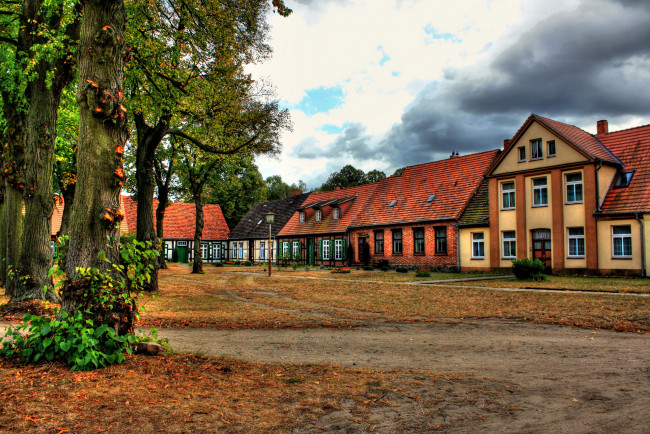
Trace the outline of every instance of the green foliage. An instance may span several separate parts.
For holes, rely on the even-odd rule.
[[[215,262],[213,265],[216,267],[222,267],[225,265],[221,262]]]
[[[532,275],[532,279],[535,281],[545,281],[547,280],[547,276],[544,274],[540,272]]]
[[[244,262],[244,266],[252,266],[252,261],[248,260]]]
[[[408,268],[403,266],[397,266],[395,269],[396,272],[402,273],[406,273],[408,272]]]
[[[537,259],[532,260],[528,258],[522,259],[516,259],[512,260],[513,266],[513,272],[516,278],[521,280],[525,280],[530,279],[535,275],[542,274],[545,268],[544,264],[541,260]]]
[[[420,277],[422,278],[431,276],[431,274],[429,270],[425,268],[420,268],[415,272],[416,277]]]
[[[330,175],[325,183],[320,187],[320,191],[331,191],[338,187],[345,188],[372,183],[377,182],[386,177],[385,173],[377,170],[373,170],[366,173],[363,170],[357,169],[351,165],[345,165],[339,172],[335,172]]]
[[[288,184],[283,181],[280,175],[269,176],[265,181],[267,186],[266,200],[271,201],[283,199],[293,194],[294,190],[299,190],[303,193],[307,191],[306,184],[301,180],[299,180],[298,184]]]
[[[363,268],[363,270],[369,271],[373,271],[374,269],[375,268],[371,265],[365,265],[361,268]]]
[[[90,370],[125,361],[124,353],[132,353],[130,345],[137,343],[137,338],[132,334],[118,336],[114,329],[105,324],[96,325],[90,320],[84,318],[81,312],[77,311],[72,315],[62,312],[58,321],[47,318],[30,315],[25,315],[23,324],[14,329],[10,326],[5,335],[5,340],[0,351],[0,357],[19,357],[28,363],[35,363],[41,360],[51,361],[56,360],[64,362],[74,370]]]

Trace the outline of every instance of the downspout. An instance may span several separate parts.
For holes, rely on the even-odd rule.
[[[602,160],[598,160],[598,167],[596,168],[595,175],[596,190],[597,196],[597,205],[596,212],[600,213],[601,209],[600,191],[599,178],[599,170],[601,169],[602,165]]]
[[[456,228],[457,232],[456,234],[457,242],[457,262],[458,272],[461,272],[461,249],[460,236],[460,232],[458,227],[456,224]]]
[[[644,234],[644,229],[643,220],[639,217],[639,213],[635,213],[635,217],[637,221],[638,221],[640,226],[641,250],[641,256],[642,264],[641,275],[642,277],[646,277],[646,271],[645,273],[646,266],[645,261],[645,257]]]

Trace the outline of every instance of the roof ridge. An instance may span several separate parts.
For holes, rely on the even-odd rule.
[[[458,159],[462,159],[470,157],[475,157],[482,154],[492,153],[500,150],[498,149],[493,149],[491,150],[483,151],[464,155],[454,156],[454,158],[447,158],[413,165],[405,166],[405,169],[408,168],[437,163],[448,161],[457,161]],[[391,178],[393,175],[390,176],[383,179]],[[401,176],[401,174],[400,174],[396,176]]]
[[[605,134],[596,134],[596,136],[601,137],[606,137],[612,134],[623,133],[621,132],[626,132],[637,129],[646,128],[650,127],[650,124],[644,124],[646,125],[641,125],[639,126],[626,128],[621,130],[611,131]]]

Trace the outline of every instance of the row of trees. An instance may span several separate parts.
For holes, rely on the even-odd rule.
[[[174,173],[189,188],[197,210],[196,247],[200,246],[203,202],[207,182],[215,172],[235,172],[250,164],[255,155],[279,153],[281,132],[289,127],[288,112],[280,109],[267,85],[255,82],[244,72],[246,65],[266,59],[271,51],[265,40],[268,32],[266,18],[271,6],[266,0],[154,0],[149,2],[114,0],[6,0],[0,7],[1,116],[3,184],[0,208],[0,251],[4,261],[0,269],[0,277],[12,301],[28,299],[56,300],[51,274],[50,226],[56,187],[65,198],[63,233],[70,234],[63,268],[66,283],[61,292],[62,310],[73,313],[90,286],[87,269],[94,269],[118,279],[113,267],[125,258],[119,246],[120,196],[125,178],[125,155],[132,155],[138,208],[137,240],[155,243],[158,238]],[[121,330],[120,323],[132,324],[129,312],[109,312],[97,319]],[[158,210],[159,233],[153,226],[153,197],[156,189],[161,206]],[[291,13],[280,0],[272,0],[272,5],[282,16]],[[152,273],[149,290],[157,289],[156,272]],[[110,291],[112,283],[100,289]]]

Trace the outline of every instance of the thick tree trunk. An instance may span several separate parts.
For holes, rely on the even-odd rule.
[[[199,274],[203,274],[203,264],[201,254],[201,245],[203,226],[204,226],[203,209],[202,200],[201,202],[200,194],[195,195],[195,200],[196,220],[195,224],[194,247],[194,253],[193,268],[192,273]]]
[[[78,67],[79,82],[77,99],[80,112],[80,125],[77,155],[77,182],[72,219],[70,226],[70,240],[65,269],[69,282],[63,292],[62,308],[69,312],[74,311],[84,291],[77,289],[84,285],[78,281],[77,267],[92,267],[108,272],[111,264],[99,258],[99,253],[103,251],[109,262],[119,263],[119,223],[123,217],[120,208],[120,193],[124,175],[122,158],[128,134],[126,126],[126,114],[122,102],[123,71],[126,54],[123,35],[125,14],[122,0],[110,1],[86,0],[83,4]],[[118,312],[114,315],[98,316],[95,321],[115,326],[120,334],[132,328],[133,312]]]
[[[11,302],[33,299],[58,301],[58,297],[53,289],[53,282],[48,272],[52,265],[51,232],[51,218],[54,205],[52,179],[54,164],[54,142],[56,135],[57,114],[60,97],[60,92],[45,84],[45,71],[42,67],[38,78],[29,84],[28,89],[30,100],[30,107],[24,132],[26,157],[25,166],[24,189],[25,215],[21,254],[16,269],[20,278],[16,280],[12,295]]]
[[[2,202],[0,202],[0,287],[4,287],[6,283],[7,276],[6,271],[4,264],[6,253],[6,217],[4,197],[4,192],[3,195]],[[4,190],[4,185],[2,185],[2,189]]]
[[[5,295],[13,295],[15,284],[15,279],[11,277],[15,275],[15,270],[18,264],[20,255],[21,247],[20,241],[23,228],[23,221],[22,210],[23,204],[21,191],[6,182],[5,199],[6,237],[6,243],[5,264],[7,271],[7,281],[5,285]]]

